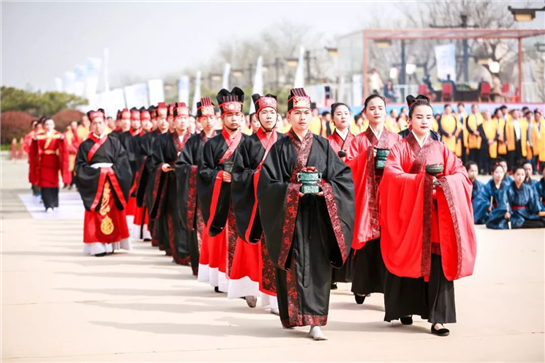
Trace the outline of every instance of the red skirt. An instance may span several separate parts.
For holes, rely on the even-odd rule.
[[[140,207],[136,206],[134,221],[133,220],[134,225],[141,226],[143,221],[144,226],[145,225],[149,225],[149,217],[148,212],[146,207]]]
[[[252,281],[256,282],[260,281],[261,273],[260,269],[261,261],[261,243],[253,244],[246,242],[238,237],[231,270],[229,272],[229,278],[235,280],[241,279],[248,276]]]
[[[131,216],[135,216],[135,215],[137,208],[136,198],[131,196],[128,201],[126,207],[126,215]]]
[[[130,236],[127,224],[125,211],[121,211],[116,208],[112,193],[110,198],[104,198],[102,200],[108,202],[101,206],[100,210],[95,212],[89,211],[85,211],[84,224],[84,243],[94,243],[98,242],[103,243],[110,243],[117,242]]]

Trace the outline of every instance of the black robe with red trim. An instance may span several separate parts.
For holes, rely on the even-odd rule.
[[[341,161],[326,139],[309,132],[302,142],[291,130],[287,138],[278,141],[272,148],[262,168],[258,189],[259,213],[265,236],[266,245],[271,259],[276,265],[276,285],[281,321],[285,327],[309,325],[325,325],[327,320],[332,272],[331,267],[340,268],[346,260],[350,249],[354,219],[354,185],[350,169]],[[320,184],[324,196],[312,195],[298,196],[301,184],[296,181],[298,170],[311,165],[323,174]]]
[[[237,243],[244,243],[258,244],[259,253],[257,255],[258,261],[244,261],[246,273],[251,275],[250,267],[257,263],[260,291],[272,295],[276,295],[275,276],[275,267],[268,255],[263,238],[263,231],[259,214],[257,195],[257,188],[263,162],[266,155],[266,146],[270,150],[274,143],[287,137],[284,133],[277,133],[267,138],[264,132],[261,128],[257,133],[252,134],[241,143],[232,174],[232,199],[238,234],[240,239]]]
[[[111,171],[107,176],[113,186],[116,182],[112,179],[116,179],[119,189],[113,188],[115,204],[120,211],[125,208],[124,202],[128,200],[128,196],[131,185],[132,176],[126,152],[118,139],[105,136],[106,138],[103,145],[98,148],[90,160],[88,160],[89,151],[92,149],[96,142],[94,137],[90,137],[80,144],[76,157],[76,161],[74,174],[77,187],[84,204],[86,211],[94,211],[101,207],[98,204],[94,210],[92,210],[93,203],[97,195],[97,191],[103,187],[100,182],[102,179],[102,185],[105,181],[105,177],[101,179],[101,173],[107,168],[93,168],[89,165],[100,163],[112,163]],[[118,190],[120,190],[122,195],[119,195]]]
[[[228,149],[228,145],[223,134],[219,134],[208,141],[205,145],[203,151],[203,155],[198,169],[197,180],[197,192],[203,217],[205,223],[210,225],[209,234],[215,236],[221,233],[225,227],[229,211],[231,207],[231,183],[222,182],[217,204],[215,206],[215,212],[212,221],[208,221],[211,214],[213,194],[216,178],[219,172],[224,170],[225,164],[220,162],[222,158]],[[225,161],[232,162],[236,160],[238,149]],[[241,144],[247,137],[245,134],[242,134]]]
[[[146,198],[147,194],[148,184],[150,180],[151,168],[151,162],[148,162],[151,158],[153,151],[153,145],[158,136],[162,134],[157,130],[143,134],[138,140],[138,147],[137,149],[140,159],[138,171],[135,177],[136,189],[135,187],[137,205],[138,207],[147,206],[148,199]]]
[[[200,133],[189,138],[181,152],[175,165],[175,173],[177,181],[178,201],[179,205],[178,208],[179,218],[183,227],[188,230],[191,264],[194,267],[198,266],[201,241],[204,224],[197,200],[197,170],[199,162],[202,158],[205,143],[209,140],[204,132]]]
[[[152,231],[152,235],[158,242],[160,249],[167,251],[167,255],[171,253],[176,263],[187,265],[190,261],[190,254],[188,234],[187,229],[183,228],[178,212],[179,206],[176,177],[174,171],[164,172],[161,167],[165,163],[173,166],[178,158],[183,147],[190,135],[186,133],[183,141],[179,140],[178,134],[175,132],[163,134],[157,137],[153,145],[153,151],[149,165],[153,171],[153,183],[150,187],[151,191],[151,202],[148,206],[151,219],[155,219],[154,231]]]

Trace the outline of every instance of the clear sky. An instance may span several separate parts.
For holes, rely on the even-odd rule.
[[[222,40],[232,37],[246,38],[270,25],[277,24],[283,19],[308,26],[319,31],[339,35],[361,29],[377,16],[390,23],[393,28],[399,26],[395,20],[404,17],[397,2],[338,3],[250,2],[147,3],[121,2],[29,2],[25,3],[2,1],[2,85],[47,90],[55,89],[54,77],[63,77],[65,71],[73,70],[75,65],[84,64],[87,57],[102,57],[104,48],[109,48],[110,58],[109,70],[111,86],[118,86],[128,77],[140,76],[144,78],[163,77],[211,57]]]
[[[218,44],[223,40],[233,36],[244,38],[284,19],[307,25],[317,30],[341,35],[363,27],[365,14],[377,4],[287,3],[131,3],[127,2],[89,3],[16,3],[2,2],[2,35],[3,55],[2,59],[3,85],[25,88],[29,84],[35,89],[54,89],[54,78],[63,76],[65,71],[72,70],[75,65],[84,64],[86,57],[102,57],[104,47],[109,48],[110,60],[109,64],[110,81],[114,86],[127,77],[138,75],[145,77],[160,77],[212,56]],[[398,11],[390,4],[381,4],[381,8],[388,7],[394,15]]]

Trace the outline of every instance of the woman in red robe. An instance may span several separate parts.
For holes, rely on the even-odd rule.
[[[63,133],[57,132],[54,128],[54,122],[51,118],[44,122],[44,130],[37,133],[32,140],[29,157],[30,167],[30,179],[31,183],[41,188],[41,194],[46,213],[52,211],[59,206],[58,193],[59,195],[59,173],[61,173],[64,184],[69,184],[71,180],[68,164],[68,147]]]
[[[416,314],[432,323],[431,333],[444,337],[450,333],[443,324],[456,322],[453,280],[472,275],[476,256],[476,243],[471,202],[472,184],[460,159],[442,143],[431,139],[430,134],[433,118],[433,110],[427,97],[419,95],[416,99],[412,96],[407,96],[411,131],[407,137],[392,148],[387,160],[382,181],[379,190],[380,204],[381,246],[382,254],[387,270],[385,281],[385,321],[400,319],[403,325],[412,325],[412,315]]]
[[[384,161],[377,163],[377,150],[390,150],[401,138],[398,134],[388,131],[385,126],[386,108],[385,99],[376,93],[365,99],[363,112],[369,121],[369,126],[366,131],[356,136],[349,149],[347,155],[348,164],[352,170],[356,194],[355,234],[352,241],[353,259],[353,274],[351,291],[354,293],[356,302],[361,305],[367,296],[373,293],[384,293],[384,286],[385,268],[381,252],[380,230],[378,200],[377,193],[380,183],[384,166]]]

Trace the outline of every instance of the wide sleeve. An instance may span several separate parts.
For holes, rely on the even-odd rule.
[[[74,175],[78,191],[82,199],[84,206],[87,211],[90,211],[96,196],[99,183],[99,178],[101,173],[100,169],[92,168],[87,159],[87,151],[85,147],[88,143],[81,143],[76,155],[76,159],[74,171]]]
[[[175,172],[177,183],[177,193],[179,200],[179,217],[185,229],[194,230],[195,224],[195,216],[197,204],[197,169],[198,167],[195,162],[192,140],[190,139],[183,148],[175,164]]]
[[[67,139],[63,136],[58,140],[59,160],[60,166],[60,170],[64,186],[65,185],[69,185],[72,180],[72,176],[69,169],[69,155]]]
[[[405,172],[403,166],[411,157],[404,143],[399,143],[391,149],[385,166],[382,180],[379,189],[379,201],[381,233],[381,248],[384,261],[386,266],[391,273],[398,276],[417,278],[422,276],[421,269],[422,248],[424,229],[424,206],[425,180],[429,186],[431,181],[424,172],[413,174]]]
[[[486,224],[486,220],[484,220],[492,205],[491,198],[493,198],[491,187],[491,183],[487,183],[487,184],[480,188],[475,197],[472,203],[474,215],[474,222],[476,223],[480,221]]]
[[[290,145],[283,146],[285,142],[277,142],[271,149],[262,167],[257,190],[258,206],[266,244],[269,255],[273,263],[281,269],[286,269],[286,265],[290,263],[287,258],[292,241],[288,238],[284,238],[284,228],[295,227],[295,222],[297,214],[296,200],[298,203],[300,183],[290,183],[294,161],[290,160],[286,150]],[[293,230],[290,236],[293,237]]]
[[[446,278],[450,281],[472,275],[474,267],[477,249],[472,206],[471,202],[472,184],[468,177],[467,172],[460,159],[444,146],[444,175],[439,180],[441,187],[437,189],[437,203],[439,227],[439,235],[443,269]]]
[[[215,236],[221,233],[225,227],[230,206],[230,198],[231,184],[223,182],[223,164],[217,165],[215,154],[224,154],[213,138],[205,144],[203,151],[203,155],[200,161],[197,176],[197,190],[202,214],[210,235]],[[218,150],[213,149],[215,144]]]
[[[127,154],[125,150],[120,144],[110,140],[114,146],[115,150],[115,156],[113,160],[112,170],[123,194],[125,201],[127,201],[129,196],[129,192],[132,184],[132,174]]]
[[[332,229],[334,238],[336,243],[330,243],[324,247],[329,257],[332,266],[338,268],[342,267],[346,260],[352,244],[354,222],[355,206],[355,191],[352,173],[351,169],[339,158],[328,142],[326,149],[327,155],[327,166],[326,170],[323,174],[323,180],[321,185],[327,210],[327,216],[326,221],[329,221]]]

